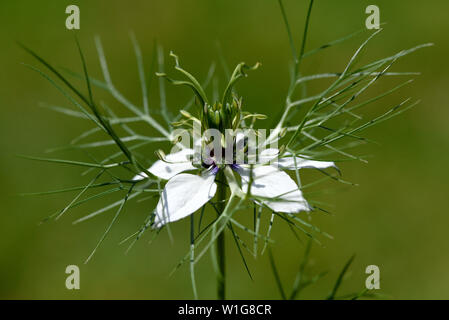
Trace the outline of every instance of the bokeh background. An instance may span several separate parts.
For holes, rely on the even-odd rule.
[[[74,119],[39,107],[40,102],[64,106],[70,105],[55,88],[20,63],[37,64],[16,45],[16,41],[22,41],[57,66],[82,71],[72,33],[65,28],[65,7],[75,3],[81,8],[81,29],[78,33],[92,76],[102,78],[93,39],[95,34],[101,36],[115,84],[133,102],[140,103],[140,86],[129,32],[133,30],[140,43],[148,71],[155,39],[167,50],[173,50],[181,56],[183,65],[203,79],[212,61],[218,62],[217,41],[221,44],[226,60],[231,66],[243,60],[249,63],[260,61],[263,67],[238,86],[249,110],[270,114],[281,106],[287,89],[290,48],[277,0],[219,1],[202,0],[126,1],[111,0],[79,1],[16,1],[0,2],[0,36],[2,40],[0,55],[1,152],[0,167],[0,299],[53,299],[171,299],[192,298],[188,267],[183,267],[170,278],[169,273],[188,250],[189,230],[188,220],[172,225],[175,241],[172,245],[165,232],[149,246],[149,235],[140,241],[128,255],[124,255],[126,246],[118,246],[119,241],[136,230],[155,202],[151,201],[130,205],[91,262],[83,264],[112,218],[113,211],[73,227],[72,221],[117,198],[102,199],[75,209],[56,222],[38,225],[41,219],[63,207],[71,200],[71,194],[21,198],[18,193],[50,190],[85,184],[90,178],[80,176],[82,169],[30,161],[14,157],[18,154],[49,156],[45,149],[64,145],[90,125],[85,121]],[[327,295],[344,263],[355,252],[356,258],[341,289],[341,294],[359,291],[364,287],[366,265],[377,264],[381,271],[381,293],[392,299],[449,299],[448,183],[449,179],[448,69],[449,44],[447,40],[449,3],[444,0],[420,1],[317,0],[314,8],[307,48],[311,49],[364,27],[366,6],[375,2],[381,9],[381,21],[387,23],[383,32],[371,45],[364,59],[380,58],[421,43],[434,42],[435,46],[407,57],[395,66],[394,71],[422,71],[411,86],[371,107],[375,111],[396,104],[402,96],[423,100],[419,106],[401,116],[369,130],[367,136],[379,142],[360,149],[361,153],[373,155],[368,164],[354,162],[342,164],[343,177],[360,185],[354,188],[333,183],[323,186],[329,191],[320,198],[334,205],[331,216],[317,217],[313,222],[334,236],[334,240],[322,239],[323,247],[313,246],[310,272],[330,271],[327,276],[304,292],[300,298],[322,298]],[[255,281],[249,280],[232,240],[228,236],[228,298],[280,298],[265,254],[255,260],[246,256]],[[285,225],[278,223],[273,235],[277,241],[274,253],[285,287],[290,288],[305,248],[289,232]],[[304,62],[303,73],[341,71],[350,56],[368,33],[326,51]],[[209,257],[206,256],[196,269],[200,298],[214,298],[215,284]],[[297,44],[302,34],[307,1],[284,0]],[[65,267],[71,263],[81,267],[81,290],[71,292],[65,288]],[[169,108],[175,113],[190,96],[187,90],[167,86]],[[76,152],[59,152],[50,156],[86,160]],[[110,103],[119,114],[126,114],[121,107],[97,89],[96,94]],[[157,91],[153,88],[151,100],[154,110],[160,108]],[[380,90],[391,86],[391,80],[378,85]],[[221,69],[217,68],[222,84],[224,80]],[[166,55],[167,68],[173,65]],[[150,147],[147,156],[155,157]]]

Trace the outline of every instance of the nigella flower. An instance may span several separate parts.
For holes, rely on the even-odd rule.
[[[147,171],[158,178],[168,181],[165,186],[154,213],[154,227],[158,228],[191,215],[202,207],[213,198],[219,187],[225,188],[232,185],[233,193],[237,187],[240,198],[248,198],[274,211],[292,214],[311,209],[297,184],[284,170],[298,170],[304,168],[314,168],[323,169],[336,166],[333,162],[315,161],[303,156],[295,156],[275,148],[264,149],[268,141],[260,144],[249,141],[249,137],[241,133],[234,134],[228,139],[229,129],[234,133],[238,130],[248,130],[245,124],[246,119],[256,120],[261,118],[261,114],[251,114],[242,112],[242,100],[233,95],[232,89],[237,80],[247,75],[244,70],[254,70],[260,65],[249,67],[243,63],[237,65],[226,88],[221,101],[210,104],[203,89],[192,75],[180,67],[177,56],[171,53],[175,60],[175,69],[183,73],[191,81],[182,81],[170,79],[164,74],[159,74],[175,84],[188,86],[194,91],[199,107],[199,118],[195,117],[184,111],[180,112],[187,120],[174,123],[174,125],[205,129],[206,132],[194,141],[194,149],[182,147],[181,151],[172,153],[155,162]],[[146,172],[142,172],[132,179],[137,182],[148,177]],[[233,171],[240,175],[240,182],[236,182]],[[242,152],[250,161],[241,161]],[[250,151],[259,150],[256,158]],[[222,152],[226,154],[226,161],[221,158]],[[198,133],[192,132],[194,137],[198,137]],[[270,136],[268,140],[278,141]],[[213,131],[211,135],[206,134],[207,131]],[[195,170],[197,174],[187,173]],[[231,159],[226,151],[230,151]],[[228,145],[228,140],[234,143]],[[211,142],[213,135],[213,148]]]
[[[250,189],[249,195],[252,199],[276,212],[293,213],[310,210],[309,206],[297,184],[284,170],[293,170],[305,168],[312,168],[323,169],[336,166],[333,162],[311,160],[304,157],[295,157],[288,153],[283,157],[278,158],[280,150],[272,148],[260,152],[259,161],[256,165],[240,164],[233,163],[220,166],[213,157],[206,159],[203,164],[202,169],[198,169],[192,162],[193,149],[186,148],[178,152],[167,155],[165,159],[156,161],[147,171],[161,179],[168,180],[155,210],[154,227],[160,227],[167,223],[176,221],[191,215],[213,198],[217,190],[216,177],[220,170],[225,170],[227,166],[239,174],[241,178],[241,188],[244,194]],[[147,177],[146,173],[141,173],[133,179],[138,180]],[[193,170],[199,171],[198,174],[184,173]]]
[[[359,67],[354,66],[359,54],[380,30],[375,32],[359,47],[342,72],[306,75],[299,72],[301,59],[332,44],[304,53],[305,43],[313,0],[310,1],[301,53],[297,55],[284,8],[281,0],[279,2],[290,40],[294,61],[288,93],[282,107],[272,119],[278,121],[267,140],[264,135],[257,135],[257,140],[234,133],[238,130],[254,129],[256,121],[266,116],[242,112],[242,99],[238,97],[234,89],[235,82],[246,76],[245,70],[255,70],[259,64],[249,68],[244,62],[237,65],[220,99],[210,104],[204,89],[192,74],[180,67],[177,56],[171,53],[175,60],[175,68],[185,79],[175,80],[159,73],[175,85],[184,85],[193,89],[196,100],[195,117],[183,110],[179,111],[185,119],[179,122],[180,116],[173,118],[161,99],[162,115],[166,122],[172,122],[168,129],[150,115],[148,95],[141,50],[133,37],[143,96],[143,111],[134,105],[117,90],[112,82],[100,40],[96,42],[105,82],[97,80],[94,84],[105,88],[117,101],[135,114],[132,118],[115,117],[111,110],[104,116],[95,102],[85,60],[77,40],[89,96],[85,96],[53,67],[27,47],[23,48],[46,67],[76,95],[76,100],[47,74],[34,67],[30,67],[49,81],[68,98],[82,113],[59,107],[52,109],[77,117],[81,116],[94,122],[97,128],[85,132],[75,140],[83,139],[99,131],[106,133],[111,140],[71,145],[80,149],[105,146],[113,143],[121,150],[99,162],[92,163],[58,159],[32,158],[38,160],[88,167],[92,170],[100,170],[87,186],[59,190],[45,194],[81,190],[69,205],[49,218],[57,219],[69,209],[101,196],[123,190],[128,191],[122,200],[108,205],[76,221],[84,221],[115,207],[119,207],[109,226],[86,262],[90,259],[111,229],[128,200],[147,191],[160,193],[159,202],[139,231],[126,239],[139,239],[149,226],[160,228],[166,224],[191,216],[190,248],[189,253],[176,268],[189,259],[193,293],[197,299],[194,267],[207,250],[212,251],[217,278],[217,298],[226,299],[225,230],[231,232],[248,274],[252,278],[240,245],[256,257],[258,253],[258,238],[264,239],[265,243],[262,253],[271,241],[270,232],[276,213],[292,227],[305,232],[310,238],[301,266],[306,267],[314,234],[296,225],[295,220],[321,234],[326,235],[314,226],[293,215],[303,211],[313,210],[302,194],[299,170],[305,168],[324,169],[337,166],[331,161],[316,161],[320,155],[331,155],[337,153],[345,158],[365,160],[342,150],[366,141],[358,133],[403,112],[408,99],[365,123],[359,123],[364,118],[353,111],[396,91],[410,81],[362,102],[352,103],[382,76],[407,74],[387,71],[396,60],[430,44],[421,45]],[[161,151],[160,158],[148,170],[126,145],[127,140],[145,140],[142,144],[133,144],[133,150],[147,143],[170,140],[182,148],[165,156]],[[336,81],[314,96],[307,96],[305,89],[300,99],[295,98],[297,91],[309,81],[336,77]],[[210,201],[219,217],[201,230],[201,216],[195,233],[194,213]],[[245,207],[248,200],[254,201],[254,232],[234,219],[231,215]],[[149,137],[135,133],[125,124],[140,121],[147,123],[162,136]],[[184,146],[175,131],[170,131],[173,126],[182,127],[195,137],[194,149]],[[266,235],[259,233],[259,222],[264,207],[272,211]],[[234,230],[233,225],[254,236],[254,246],[252,251]],[[108,171],[118,166],[134,173],[134,178],[124,180]],[[294,284],[290,299],[295,299],[305,284],[300,270]],[[286,299],[271,250],[268,256],[282,296]],[[164,188],[146,188],[155,180],[143,181],[151,175],[166,181]],[[112,189],[81,199],[82,195],[91,188],[113,186]],[[195,129],[198,125],[201,130],[216,130],[215,135],[195,135]],[[114,128],[116,124],[121,126],[132,136],[120,137]],[[106,171],[114,180],[97,183]],[[327,298],[334,300],[338,284]],[[204,82],[206,86],[212,76],[213,67]],[[296,183],[286,171],[295,171]],[[343,139],[355,139],[348,143],[335,144]],[[214,87],[214,97],[218,97],[218,81]],[[160,65],[162,70],[162,50],[158,50]],[[126,158],[114,163],[109,162],[119,156]],[[353,259],[351,258],[340,275],[340,279]],[[195,257],[195,249],[202,244],[200,253]],[[225,162],[220,158],[223,151],[226,155]],[[364,294],[356,294],[353,299],[361,298]],[[164,87],[161,87],[161,97],[165,95]],[[277,142],[286,142],[278,149]],[[186,105],[186,109],[193,106],[193,102]],[[232,132],[229,140],[228,129]],[[329,149],[322,153],[321,148]],[[303,154],[312,154],[313,158]]]

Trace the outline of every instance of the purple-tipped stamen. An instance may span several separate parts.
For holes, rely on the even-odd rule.
[[[235,171],[239,170],[241,168],[240,165],[239,165],[235,163],[234,163],[229,166]]]
[[[219,172],[219,167],[214,163],[212,166],[211,172],[214,176],[215,175]]]

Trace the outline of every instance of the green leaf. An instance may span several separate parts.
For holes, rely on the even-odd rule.
[[[327,300],[332,300],[334,299],[339,288],[340,287],[344,277],[349,268],[353,261],[355,257],[355,253],[353,256],[352,255],[348,261],[347,261],[339,275],[335,284],[331,292],[327,298]]]
[[[281,280],[279,276],[278,270],[277,270],[272,251],[270,247],[268,250],[268,253],[270,264],[273,274],[274,277],[282,299],[285,300],[287,299]]]

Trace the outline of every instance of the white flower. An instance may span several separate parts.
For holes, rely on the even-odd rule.
[[[191,159],[194,153],[193,149],[184,149],[166,156],[164,160],[157,160],[148,170],[151,174],[168,181],[163,190],[155,211],[154,226],[158,228],[167,223],[176,221],[191,215],[214,197],[217,189],[215,178],[220,169],[213,160],[206,162],[211,165],[204,165],[199,175],[184,173],[185,171],[198,170],[193,164]],[[323,169],[336,166],[333,162],[319,161],[310,160],[305,157],[294,157],[287,152],[284,157],[278,158],[279,150],[271,148],[261,152],[258,163],[251,170],[249,165],[239,165],[233,164],[229,166],[240,175],[242,191],[247,194],[251,178],[250,194],[256,202],[265,205],[275,212],[296,213],[311,210],[301,191],[295,182],[288,174],[281,170],[292,170],[304,168],[312,168]],[[144,172],[136,176],[133,180],[141,180],[147,177]]]

